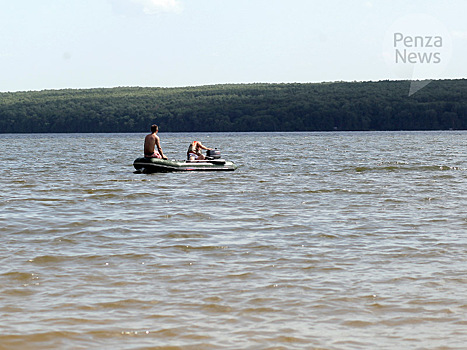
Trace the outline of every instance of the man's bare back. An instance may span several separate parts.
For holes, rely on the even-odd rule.
[[[146,154],[150,154],[154,153],[156,144],[156,139],[159,139],[157,135],[153,134],[149,134],[145,137],[144,148],[144,153]]]
[[[144,143],[144,153],[145,157],[149,157],[166,159],[168,158],[164,155],[160,145],[160,138],[157,136],[158,128],[156,125],[152,125],[154,126],[151,126],[151,134],[146,135]],[[156,146],[157,148],[157,153],[156,150]]]

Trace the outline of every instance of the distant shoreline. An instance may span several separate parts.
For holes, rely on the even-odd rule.
[[[130,87],[50,90],[0,93],[0,133],[107,133],[146,132],[151,124],[158,124],[163,132],[237,132],[332,131],[467,130],[467,79],[454,79],[450,80],[435,80],[412,96],[408,96],[410,81],[347,82],[270,84],[266,83],[242,84],[225,84],[172,88]]]

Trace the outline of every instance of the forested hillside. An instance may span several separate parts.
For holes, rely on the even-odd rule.
[[[244,84],[173,88],[152,88],[126,87],[78,90],[74,89],[5,93],[0,93],[0,133],[63,132],[135,132],[148,131],[151,124],[159,124],[164,132],[201,131],[317,131],[340,130],[418,130],[467,129],[467,80],[436,80],[412,96],[408,96],[410,81],[348,82],[298,84]]]

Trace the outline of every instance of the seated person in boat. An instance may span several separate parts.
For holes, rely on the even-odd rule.
[[[158,130],[158,126],[154,124],[154,125],[151,126],[151,133],[149,134],[145,137],[144,146],[144,156],[147,158],[153,158],[166,159],[168,158],[164,155],[160,145],[160,139],[157,135]],[[157,146],[157,150],[156,152],[156,148]]]
[[[193,141],[190,145],[187,151],[187,160],[204,160],[205,156],[202,154],[201,150],[212,150],[212,148],[208,148],[203,145],[200,141]]]

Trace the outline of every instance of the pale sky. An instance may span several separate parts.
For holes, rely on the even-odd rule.
[[[467,78],[467,0],[195,0],[0,0],[0,92],[69,88],[88,88],[130,86],[170,87],[229,83],[282,82],[364,81],[406,78],[399,76],[402,64],[392,65],[396,50],[421,51],[438,54],[442,64],[425,62],[424,79],[443,78]],[[416,35],[427,37],[442,37],[441,47],[415,48],[410,46],[410,39]],[[424,14],[428,21],[418,33],[418,21],[412,19],[419,14]],[[409,38],[408,42],[399,41],[397,48],[392,38],[396,32]]]

